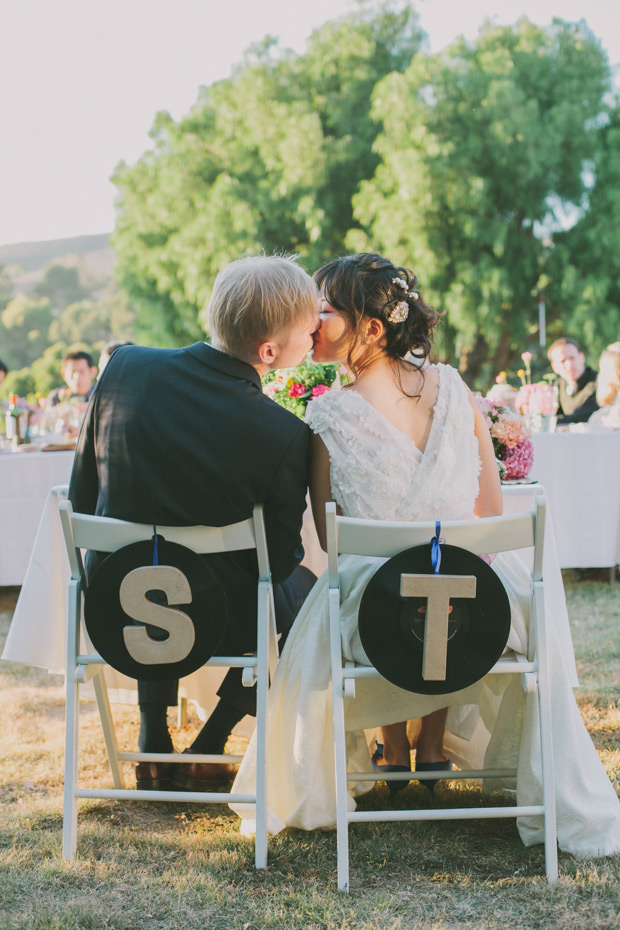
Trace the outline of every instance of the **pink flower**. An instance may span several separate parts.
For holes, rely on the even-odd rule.
[[[491,427],[491,435],[509,449],[513,449],[523,440],[527,437],[527,432],[524,422],[518,417],[506,413],[502,413]]]
[[[528,475],[533,463],[534,456],[532,442],[527,437],[512,448],[507,449],[505,455],[502,459],[506,467],[506,479],[512,479],[523,478]]]
[[[280,390],[281,386],[277,381],[270,381],[265,385],[264,389],[264,393],[270,396],[274,395]]]
[[[320,396],[330,390],[330,386],[323,384],[319,384],[312,388],[311,396],[316,397]]]
[[[307,392],[307,388],[302,384],[295,381],[289,389],[289,395],[291,398],[302,397]]]
[[[532,360],[533,356],[532,352],[526,351],[521,354],[522,361],[523,360],[526,364],[527,365]]]

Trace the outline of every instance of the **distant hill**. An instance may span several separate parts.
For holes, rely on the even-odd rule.
[[[11,279],[16,291],[27,292],[38,280],[50,264],[69,266],[79,265],[90,279],[103,283],[111,277],[115,262],[115,255],[109,244],[109,233],[35,242],[27,242],[0,246],[0,266],[8,266],[12,268]]]

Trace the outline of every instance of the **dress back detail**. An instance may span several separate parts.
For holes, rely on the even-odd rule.
[[[481,466],[474,428],[474,417],[466,387],[455,368],[438,363],[439,383],[432,424],[424,452],[420,452],[412,439],[395,427],[360,394],[353,388],[326,392],[308,404],[306,419],[311,429],[321,437],[329,453],[332,494],[345,515],[357,518],[396,521],[455,520],[471,513],[478,494],[478,477]]]

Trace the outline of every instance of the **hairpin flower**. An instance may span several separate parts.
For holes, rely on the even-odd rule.
[[[393,308],[387,316],[387,321],[394,324],[403,322],[407,319],[409,312],[409,307],[406,301],[399,301]]]
[[[410,290],[412,291],[408,291],[408,297],[414,300],[418,300],[420,296],[418,291],[414,290]]]
[[[398,284],[402,289],[406,291],[408,287],[407,281],[400,277],[396,277],[392,279],[392,283],[394,284]]]

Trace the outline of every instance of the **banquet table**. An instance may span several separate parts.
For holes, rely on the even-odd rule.
[[[533,434],[534,462],[530,476],[544,486],[556,536],[559,560],[561,568],[602,568],[614,566],[620,561],[620,430],[591,430],[584,424],[579,424],[568,431]]]
[[[73,451],[57,451],[43,452],[29,451],[25,452],[3,452],[0,456],[0,508],[2,532],[0,532],[0,586],[17,586],[23,583],[36,536],[40,519],[51,488],[57,485],[68,484],[74,456]]]

